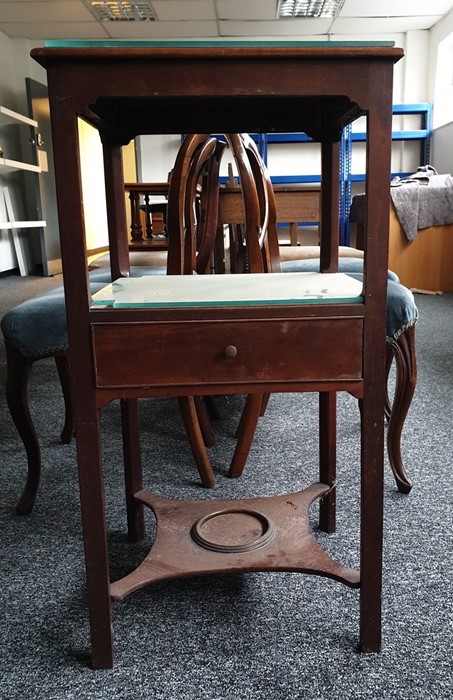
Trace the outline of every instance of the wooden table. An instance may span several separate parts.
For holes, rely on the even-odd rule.
[[[290,245],[297,245],[298,222],[309,222],[318,224],[320,220],[320,186],[306,185],[274,185],[276,205],[277,223],[287,223],[290,227]],[[143,239],[143,229],[138,212],[138,196],[144,196],[146,209],[146,199],[155,196],[167,196],[169,184],[164,182],[155,183],[125,183],[125,189],[129,194],[131,205],[131,239],[130,249],[141,249],[147,246],[141,245],[143,241],[147,242],[151,238],[148,234]],[[244,215],[244,206],[240,187],[225,186],[220,188],[219,207],[219,222],[228,225],[243,224],[245,220]],[[156,247],[153,239],[151,247]]]
[[[287,223],[290,227],[290,245],[297,245],[298,222],[320,223],[320,187],[297,185],[274,185],[276,205],[277,223]],[[225,224],[244,224],[244,207],[240,188],[222,187],[220,191],[219,214],[220,221]]]
[[[381,183],[389,180],[393,65],[404,53],[389,46],[338,46],[333,42],[323,45],[228,46],[83,48],[55,47],[33,49],[32,56],[47,69],[52,122],[72,376],[93,666],[112,667],[111,595],[115,596],[122,583],[110,585],[98,411],[114,398],[121,401],[128,471],[127,492],[130,535],[142,535],[142,502],[152,503],[157,497],[143,491],[140,477],[136,397],[303,391],[320,391],[321,419],[337,391],[349,391],[362,400],[361,446],[361,524],[360,573],[323,568],[323,555],[306,546],[292,564],[294,568],[332,576],[360,589],[360,643],[362,651],[379,651],[381,639],[382,514],[383,506],[383,426],[385,391],[385,341],[388,199]],[[340,138],[343,126],[362,114],[368,116],[367,177],[368,200],[364,303],[321,303],[161,309],[92,308],[88,284],[76,116],[81,115],[99,128],[104,150],[111,264],[114,278],[128,275],[128,251],[121,146],[140,133],[214,133],[303,131],[322,144],[321,223],[321,268],[324,273],[337,271],[338,246]],[[301,510],[313,499],[324,495],[325,529],[334,505],[333,474],[335,451],[335,426],[321,422],[321,483],[303,491]],[[208,513],[201,514],[198,503],[184,502],[174,520],[182,533],[196,510],[194,526],[201,538]],[[118,359],[131,344],[143,350],[141,366],[131,375]],[[158,376],[152,371],[155,340],[166,341]],[[276,569],[286,566],[284,541],[271,552]],[[224,509],[261,511],[260,501],[245,504],[223,503]],[[183,574],[198,571],[196,550]],[[223,352],[225,345],[239,345],[236,360]],[[169,503],[154,505],[166,522]],[[284,348],[284,360],[272,362],[272,355]],[[307,523],[303,518],[297,540],[305,535]],[[271,537],[262,519],[263,534]],[[259,561],[255,568],[270,568]],[[243,570],[255,567],[243,562]]]

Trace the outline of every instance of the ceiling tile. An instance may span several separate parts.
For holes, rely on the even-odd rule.
[[[428,29],[442,17],[438,15],[436,16],[412,17],[375,18],[371,21],[366,18],[339,18],[333,22],[331,32],[342,34],[354,34],[359,36],[365,34],[378,34],[382,32],[391,33],[395,33],[406,32],[412,30],[419,30]]]
[[[167,2],[164,0],[150,0],[159,21],[160,20],[216,20],[216,15],[213,0],[172,0]]]
[[[331,19],[306,19],[308,20],[262,21],[219,21],[221,36],[244,36],[269,38],[276,37],[298,37],[301,35],[324,34],[328,32],[331,25]]]
[[[0,4],[5,4],[9,3],[13,4],[28,3],[32,4],[35,3],[42,3],[44,0],[0,0]],[[74,2],[80,3],[84,0],[45,0],[46,2],[50,2],[62,4]]]
[[[263,40],[282,39],[325,40],[334,34],[339,41],[345,36],[354,41],[364,37],[370,40],[380,40],[383,36],[403,34],[411,30],[427,30],[445,15],[453,10],[453,0],[346,0],[337,20],[323,19],[276,20],[277,0],[149,0],[157,16],[156,22],[98,22],[83,0],[0,0],[0,30],[10,37],[78,39],[98,39],[109,38],[130,40],[157,39],[182,39],[245,38]]]
[[[77,22],[77,23],[46,22],[36,23],[37,22],[23,23],[19,22],[13,23],[0,23],[0,31],[2,31],[8,36],[12,38],[22,38],[48,40],[48,39],[61,40],[81,40],[85,39],[92,40],[98,39],[105,40],[109,38],[108,34],[104,30],[100,23],[94,21],[90,23]]]
[[[394,32],[390,31],[388,32],[381,32],[374,34],[368,32],[364,38],[364,41],[377,42],[394,42],[396,46],[405,48],[405,32]],[[329,35],[329,39],[333,41],[339,41],[350,42],[357,41],[358,39],[356,34],[337,34],[334,32]],[[399,67],[401,64],[401,60],[394,65]]]
[[[346,0],[340,14],[340,18],[349,17],[392,17],[434,15],[442,15],[453,9],[453,0],[369,0],[365,3],[364,0]]]
[[[196,39],[202,37],[210,38],[218,36],[218,30],[216,21],[183,21],[179,22],[161,21],[159,22],[102,22],[106,30],[111,38],[116,39],[146,40],[161,39]]]
[[[275,20],[276,16],[277,0],[217,0],[218,15],[220,20]]]
[[[49,1],[31,2],[27,0],[27,2],[6,2],[0,3],[0,22],[23,22],[28,23],[35,22],[43,22],[50,17],[53,22],[80,22],[84,21],[88,22],[93,19],[93,16],[86,6],[79,0],[70,0],[67,2],[55,2]]]

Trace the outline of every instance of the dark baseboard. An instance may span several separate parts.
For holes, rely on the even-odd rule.
[[[0,274],[0,278],[2,278],[12,276],[20,276],[20,272],[18,267],[17,267],[10,270],[1,271]]]
[[[87,250],[87,256],[90,256],[99,254],[103,253],[108,252],[109,248],[108,246],[104,246],[98,248]]]

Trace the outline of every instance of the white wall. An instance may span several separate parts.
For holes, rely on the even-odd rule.
[[[137,145],[137,155],[138,159],[137,166],[139,182],[166,182],[170,171],[173,167],[175,156],[181,143],[181,139],[179,134],[167,135],[140,136],[136,139]]]
[[[453,114],[452,112],[450,122],[440,127],[434,129],[432,141],[432,153],[431,162],[438,172],[443,173],[453,173]],[[430,102],[434,100],[435,79],[437,59],[437,51],[439,43],[448,36],[453,33],[453,9],[449,14],[434,26],[430,32],[430,39],[428,59],[429,69],[428,93]]]
[[[435,130],[433,134],[432,147],[432,153],[431,162],[438,172],[442,174],[448,173],[453,174],[453,122],[450,123]]]
[[[98,132],[94,127],[80,118],[78,124],[79,146],[81,154],[86,153],[90,154],[90,158],[81,158],[80,167],[85,225],[86,245],[88,252],[108,245],[108,231],[105,186],[104,177],[102,144]]]
[[[437,44],[453,30],[453,11],[430,31],[413,31],[402,34],[383,36],[332,36],[332,40],[390,40],[405,50],[406,56],[395,65],[393,103],[433,101],[434,77],[437,53]],[[46,84],[46,72],[28,56],[32,47],[41,44],[19,39],[10,39],[0,31],[0,104],[26,114],[25,77],[31,77]],[[152,143],[145,138],[140,139],[139,160],[139,178],[144,181],[166,180],[179,145],[179,135],[171,137],[159,137]],[[303,171],[316,172],[319,168],[319,153],[308,156],[308,162],[302,162],[297,150],[283,148],[270,153],[271,174],[299,174],[302,163]],[[432,164],[441,172],[453,171],[453,127],[451,123],[434,134]],[[17,266],[9,235],[3,231],[0,235],[0,272]],[[27,215],[24,195],[20,196],[22,185],[22,175],[18,173],[8,176],[8,183],[0,174],[0,185],[7,184],[16,191],[16,204],[21,214]],[[407,146],[401,151],[395,151],[393,169],[408,170],[416,154]],[[17,134],[5,133],[5,126],[0,131],[0,143],[15,151],[19,160],[22,140]],[[227,173],[225,164],[223,174]],[[404,128],[413,128],[406,124]]]
[[[25,86],[25,77],[32,77],[41,82],[46,83],[45,71],[35,62],[30,59],[29,52],[32,46],[27,40],[10,39],[0,31],[0,104],[8,108],[28,116]],[[0,141],[6,156],[12,159],[30,161],[30,155],[28,147],[28,127],[12,125],[0,126]],[[9,188],[16,219],[37,218],[28,211],[26,195],[26,173],[17,172],[3,175],[0,169],[0,187],[6,186]],[[0,232],[0,273],[17,267],[17,262],[11,240],[11,234],[4,230]],[[33,257],[33,239],[38,233],[30,229],[19,232],[21,238],[27,263],[32,267]],[[7,218],[3,206],[3,200],[0,196],[0,218],[3,222]]]
[[[404,49],[405,57],[395,65],[394,76],[393,103],[416,103],[428,101],[428,71],[429,31],[411,31],[404,34],[354,36],[331,36],[332,40],[351,41],[363,40],[372,41],[392,41],[395,45]],[[288,145],[270,145],[268,152],[268,167],[272,176],[283,175],[312,175],[320,172],[320,148],[318,144],[292,144]],[[178,135],[169,137],[161,136],[145,136],[140,138],[139,145],[140,162],[139,177],[142,181],[147,182],[166,180],[168,172],[171,168],[180,143]],[[405,144],[394,144],[392,159],[392,171],[413,171],[419,164],[419,143]],[[364,172],[365,153],[364,147],[357,143],[353,155],[353,172]],[[394,129],[420,129],[419,121],[406,117],[400,117],[394,124]],[[227,164],[232,161],[227,151],[222,163],[222,175],[227,175]],[[365,126],[360,120],[353,127],[360,131],[365,130]]]

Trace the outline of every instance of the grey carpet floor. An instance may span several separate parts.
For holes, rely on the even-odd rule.
[[[89,666],[88,626],[74,445],[59,444],[63,406],[56,372],[51,359],[35,363],[30,384],[30,404],[42,445],[43,470],[41,488],[31,517],[19,518],[13,510],[24,483],[25,454],[8,414],[3,392],[0,396],[1,536],[0,697],[4,700],[130,700],[280,700],[431,699],[446,700],[453,696],[453,499],[452,472],[453,294],[417,297],[421,317],[417,329],[419,381],[403,437],[404,461],[415,486],[408,496],[397,493],[388,463],[385,472],[385,537],[383,607],[383,648],[380,654],[363,655],[358,652],[359,593],[330,580],[293,573],[234,574],[182,580],[153,585],[114,605],[115,669],[95,672]],[[233,435],[243,402],[241,396],[219,399],[220,419],[213,424],[218,440],[210,452],[219,485],[213,492],[201,489],[174,399],[141,401],[142,438],[145,484],[160,494],[180,498],[225,498],[275,494],[297,490],[317,479],[317,397],[309,395],[274,395],[260,424],[244,475],[237,481],[225,477],[234,447]],[[326,550],[349,566],[359,565],[359,418],[357,402],[347,394],[338,400],[338,524],[334,536],[316,531],[317,505],[312,507],[311,520],[316,536]],[[147,516],[147,542],[136,545],[126,543],[119,410],[115,402],[101,412],[111,575],[114,580],[129,571],[147,551],[155,527],[151,514]],[[0,280],[0,308],[2,313],[14,303],[56,283],[48,280]],[[4,353],[0,349],[0,374],[4,383]]]

